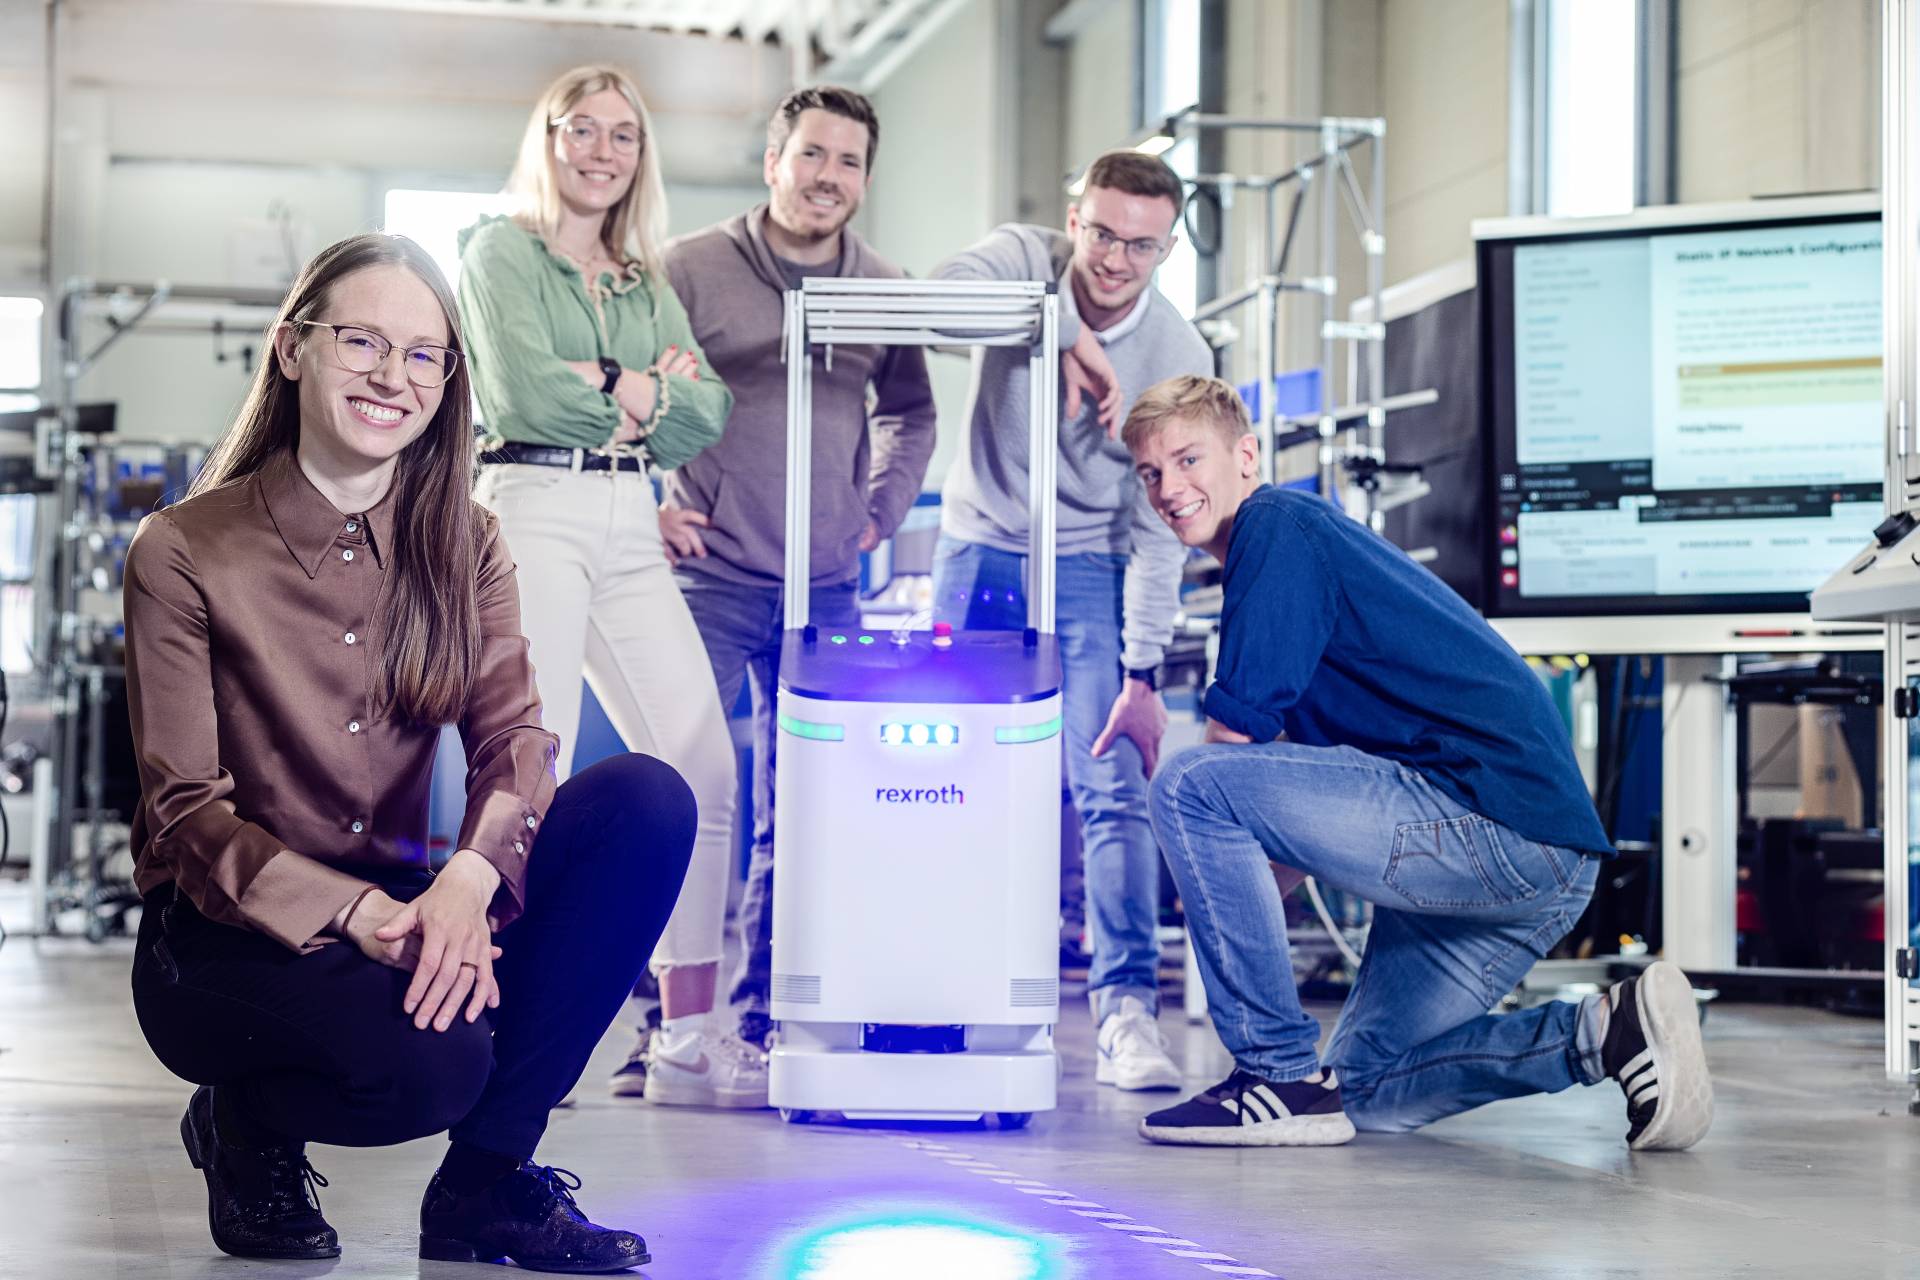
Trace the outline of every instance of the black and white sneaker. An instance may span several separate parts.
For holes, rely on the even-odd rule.
[[[1147,1141],[1165,1144],[1224,1146],[1327,1146],[1347,1143],[1356,1133],[1344,1110],[1336,1075],[1329,1070],[1322,1081],[1273,1082],[1238,1067],[1225,1081],[1175,1106],[1145,1116],[1138,1130]]]
[[[1605,1074],[1619,1082],[1627,1098],[1629,1147],[1635,1150],[1683,1150],[1697,1143],[1707,1132],[1713,1120],[1713,1090],[1702,1043],[1698,1012],[1689,980],[1676,964],[1660,960],[1639,974],[1616,985],[1607,992],[1608,1022],[1600,1050]]]
[[[639,1030],[637,1041],[624,1064],[614,1072],[609,1081],[609,1092],[615,1097],[643,1097],[645,1093],[651,1041],[658,1033],[656,1026],[646,1025]]]

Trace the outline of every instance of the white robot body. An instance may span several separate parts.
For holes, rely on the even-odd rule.
[[[913,634],[897,645],[891,635],[850,631],[815,637],[788,635],[778,698],[780,802],[775,813],[772,1015],[782,1025],[770,1066],[770,1101],[785,1113],[837,1112],[852,1118],[970,1119],[993,1113],[1020,1119],[1055,1106],[1057,1073],[1051,1038],[1057,1014],[1061,703],[1055,639],[1014,633]]]

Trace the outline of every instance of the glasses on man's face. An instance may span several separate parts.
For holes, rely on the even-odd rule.
[[[1096,223],[1083,223],[1082,231],[1086,242],[1100,259],[1106,257],[1114,245],[1123,245],[1127,258],[1138,266],[1155,261],[1165,251],[1166,245],[1156,239],[1144,238],[1124,240],[1108,229]]]
[[[386,362],[395,345],[382,335],[361,327],[336,325],[313,321],[299,321],[296,326],[321,328],[330,331],[338,358],[345,368],[355,373],[370,373]],[[454,374],[461,353],[451,348],[434,344],[417,344],[403,349],[403,367],[409,381],[416,386],[429,389],[441,386]]]
[[[576,151],[589,152],[595,148],[603,137],[609,138],[613,152],[624,155],[633,155],[639,151],[644,136],[638,126],[630,124],[617,124],[610,127],[590,116],[580,115],[569,115],[554,119],[550,123],[560,134],[570,148]]]

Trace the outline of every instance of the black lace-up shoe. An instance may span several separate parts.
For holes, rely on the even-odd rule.
[[[1176,1106],[1149,1114],[1140,1121],[1139,1133],[1149,1141],[1164,1144],[1224,1146],[1324,1146],[1345,1144],[1355,1136],[1355,1130],[1344,1110],[1337,1078],[1330,1070],[1321,1081],[1274,1082],[1238,1067],[1225,1081]]]
[[[437,1171],[428,1188],[421,1209],[420,1257],[431,1260],[496,1263],[507,1257],[524,1269],[566,1274],[597,1274],[621,1271],[651,1262],[644,1239],[635,1233],[598,1227],[585,1217],[571,1193],[582,1184],[570,1171],[527,1163],[484,1190],[464,1195],[454,1191]]]
[[[276,1259],[329,1259],[341,1255],[337,1235],[321,1214],[316,1187],[328,1185],[306,1160],[303,1143],[283,1143],[257,1149],[243,1149],[220,1140],[214,1121],[212,1088],[203,1086],[196,1091],[181,1122],[182,1139],[193,1166],[204,1172],[209,1194],[209,1220],[214,1243],[225,1253],[240,1257]]]
[[[1636,1150],[1683,1150],[1697,1143],[1712,1125],[1713,1092],[1700,1031],[1698,1011],[1689,980],[1675,964],[1660,960],[1607,992],[1608,1021],[1601,1048],[1602,1069],[1620,1083],[1627,1100],[1629,1148]]]

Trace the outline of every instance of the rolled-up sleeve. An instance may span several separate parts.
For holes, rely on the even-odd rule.
[[[479,661],[459,728],[467,756],[466,806],[457,847],[476,851],[497,869],[502,879],[490,911],[498,929],[524,912],[528,859],[556,788],[554,768],[559,739],[541,726],[541,708],[527,641],[523,633],[515,568],[495,517],[485,515],[487,531],[478,577],[477,598],[481,636]]]
[[[705,355],[693,332],[686,308],[671,284],[664,277],[651,284],[658,292],[656,357],[671,345],[696,357],[699,378],[675,374],[666,378],[667,406],[646,441],[650,457],[663,469],[674,469],[720,439],[732,409],[733,395]]]
[[[311,950],[320,931],[366,887],[366,882],[289,849],[264,828],[239,817],[232,801],[234,778],[220,765],[218,715],[213,688],[208,605],[186,536],[166,515],[157,513],[143,522],[127,553],[124,591],[129,712],[144,806],[151,824],[151,852],[169,869],[179,889],[208,920],[259,931],[295,950]]]
[[[544,441],[569,447],[601,448],[621,425],[622,411],[612,396],[588,385],[556,352],[551,327],[541,307],[538,282],[539,252],[517,228],[500,221],[480,227],[465,246],[457,304],[471,360],[473,385],[488,432],[498,437]]]

